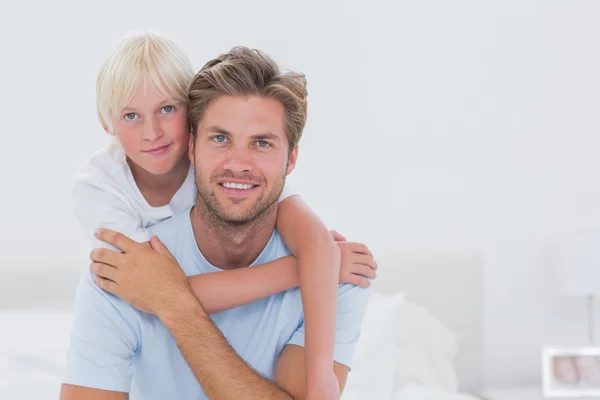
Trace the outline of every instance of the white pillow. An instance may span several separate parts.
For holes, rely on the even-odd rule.
[[[363,398],[380,399],[386,399],[391,398],[394,387],[394,379],[396,335],[398,320],[397,316],[404,301],[404,293],[391,294],[371,293],[363,321],[359,340],[356,347],[352,370],[350,371],[344,393],[343,399]]]
[[[406,387],[417,386],[438,389],[449,392],[457,392],[459,384],[457,374],[454,363],[454,359],[457,353],[457,339],[455,334],[446,327],[426,309],[408,301],[404,301],[398,311],[398,323],[396,355],[396,390]]]

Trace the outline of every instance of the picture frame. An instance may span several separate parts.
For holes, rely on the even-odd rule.
[[[542,391],[545,398],[600,398],[600,347],[589,347],[564,347],[560,348],[550,347],[544,347],[542,350]]]

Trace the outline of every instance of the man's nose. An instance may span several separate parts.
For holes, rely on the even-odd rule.
[[[253,167],[251,155],[248,149],[244,148],[233,147],[230,151],[227,159],[224,165],[225,169],[229,170],[235,174],[253,171]]]

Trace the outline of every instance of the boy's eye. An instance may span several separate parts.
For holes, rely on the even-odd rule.
[[[162,111],[166,113],[170,113],[174,111],[175,108],[176,107],[168,105],[170,106],[166,106],[162,107]]]
[[[223,135],[218,135],[213,138],[217,143],[223,143],[228,139]]]
[[[136,119],[137,118],[137,114],[133,113],[127,113],[129,114],[125,114],[124,118],[129,121],[132,121]]]
[[[267,141],[263,140],[258,140],[256,143],[259,147],[264,148],[266,148],[270,146],[270,145]]]

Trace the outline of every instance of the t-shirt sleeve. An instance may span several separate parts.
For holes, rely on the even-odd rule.
[[[338,294],[336,314],[336,324],[334,354],[334,360],[339,363],[351,368],[355,350],[357,344],[360,336],[362,322],[366,309],[370,293],[370,289],[366,289],[350,284],[340,284],[338,288]],[[304,347],[305,339],[305,333],[304,320],[301,325],[292,336],[288,343]]]
[[[284,186],[283,190],[280,196],[279,201],[280,202],[291,196],[296,195],[298,194],[296,193],[295,193],[292,187],[286,182]]]
[[[82,181],[73,184],[72,189],[72,203],[75,214],[82,228],[92,247],[105,247],[115,250],[114,247],[95,238],[94,234],[95,230],[101,227],[110,229],[119,232],[140,243],[149,241],[151,237],[146,229],[141,226],[141,221],[137,218],[124,201],[114,194],[88,182]]]
[[[72,385],[112,391],[129,392],[132,378],[131,361],[139,348],[140,340],[140,327],[141,313],[117,297],[99,288],[93,281],[92,273],[84,273],[77,288],[75,312],[63,383]]]

